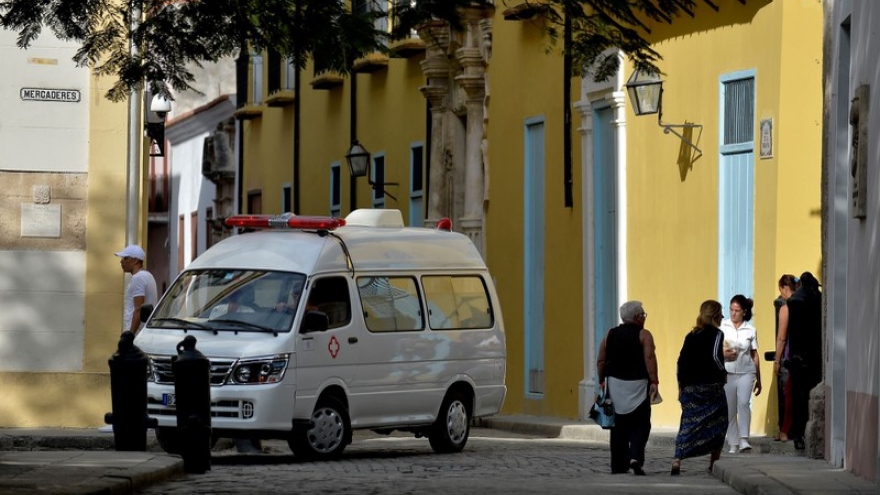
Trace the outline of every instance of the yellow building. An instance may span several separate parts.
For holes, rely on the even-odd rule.
[[[703,155],[669,135],[665,135],[651,117],[634,117],[627,107],[627,204],[627,296],[642,299],[651,315],[648,322],[655,335],[659,351],[661,388],[674,398],[675,360],[686,330],[694,323],[701,300],[715,297],[726,307],[731,296],[741,292],[755,301],[753,325],[757,328],[764,392],[753,400],[752,432],[776,433],[776,391],[772,364],[763,360],[764,351],[775,349],[775,310],[772,301],[778,296],[777,282],[781,274],[811,271],[821,279],[821,197],[822,7],[820,2],[749,2],[744,6],[729,1],[716,14],[702,4],[693,19],[655,28],[651,36],[655,47],[664,57],[663,119],[675,123],[689,122],[703,125],[690,133]],[[655,423],[674,424],[679,409],[675,401],[667,401],[655,413]]]
[[[774,347],[774,306],[780,274],[819,270],[820,260],[821,50],[822,10],[820,2],[728,2],[699,3],[692,17],[677,18],[672,25],[652,25],[648,38],[663,57],[662,123],[634,114],[624,85],[632,72],[627,63],[606,83],[568,76],[558,47],[549,53],[543,11],[512,4],[465,11],[465,29],[457,33],[438,23],[423,26],[416,37],[392,45],[392,57],[375,54],[355,62],[355,73],[345,76],[315,70],[314,62],[298,76],[275,56],[251,56],[248,99],[236,114],[242,122],[243,172],[240,202],[246,212],[344,215],[355,207],[400,208],[409,224],[430,226],[444,216],[476,242],[496,279],[507,326],[508,362],[506,413],[584,418],[595,388],[595,353],[605,331],[618,322],[617,307],[627,299],[643,300],[658,347],[661,393],[669,399],[654,409],[654,425],[677,426],[675,363],[682,342],[705,298],[726,301],[737,292],[753,298],[761,353]],[[775,432],[775,392],[771,363],[762,363],[764,392],[753,402],[752,432]],[[351,178],[345,156],[355,140],[371,153],[370,181]]]

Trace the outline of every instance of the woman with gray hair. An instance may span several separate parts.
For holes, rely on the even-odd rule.
[[[644,326],[647,315],[640,301],[628,301],[619,308],[622,324],[609,330],[601,343],[597,360],[597,373],[601,388],[607,387],[607,393],[611,396],[615,415],[615,425],[610,430],[611,469],[613,474],[625,473],[632,469],[635,475],[644,475],[645,449],[651,428],[651,400],[658,396],[658,370],[653,336]]]

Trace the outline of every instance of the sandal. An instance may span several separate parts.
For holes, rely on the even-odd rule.
[[[679,460],[674,460],[671,468],[670,475],[675,476],[680,474],[681,465],[681,461]]]
[[[720,460],[720,450],[716,451],[714,451],[710,453],[710,460],[709,465],[707,469],[707,473],[711,475],[713,474],[714,465],[716,461]]]

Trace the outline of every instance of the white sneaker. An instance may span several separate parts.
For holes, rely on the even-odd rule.
[[[744,452],[753,450],[752,449],[752,448],[746,439],[742,438],[740,442],[739,448],[740,452]]]
[[[113,425],[103,425],[105,426],[100,426],[98,429],[99,432],[108,433],[113,433]]]
[[[729,449],[728,453],[732,454],[736,454],[738,450],[738,447],[735,445],[731,445]]]

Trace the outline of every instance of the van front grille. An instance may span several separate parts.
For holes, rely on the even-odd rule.
[[[153,373],[152,381],[159,384],[174,385],[174,380],[172,369],[172,358],[176,358],[176,356],[159,355],[150,355],[149,358]],[[222,358],[210,358],[210,383],[214,386],[220,386],[225,384],[228,377],[237,361],[236,359]]]

